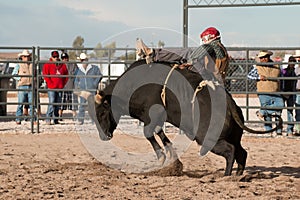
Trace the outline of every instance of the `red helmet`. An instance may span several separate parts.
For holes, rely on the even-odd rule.
[[[201,33],[200,38],[202,38],[208,35],[210,35],[211,38],[215,38],[220,36],[220,32],[215,28],[214,27],[210,27],[206,29]]]

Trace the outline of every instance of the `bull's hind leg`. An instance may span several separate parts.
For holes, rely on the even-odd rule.
[[[245,168],[247,156],[247,151],[239,144],[235,146],[235,158],[238,165],[236,175],[240,176],[241,175],[243,174]]]
[[[229,176],[231,175],[234,162],[235,158],[235,147],[231,144],[224,140],[219,140],[216,144],[211,151],[216,154],[222,156],[226,159],[226,163],[225,176]]]

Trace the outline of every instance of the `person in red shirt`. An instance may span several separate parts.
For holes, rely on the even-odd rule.
[[[63,92],[58,89],[63,89],[68,80],[68,77],[64,75],[68,75],[68,71],[65,63],[59,63],[60,60],[58,51],[52,51],[51,53],[51,57],[49,60],[49,62],[44,64],[43,69],[43,77],[47,84],[48,90],[48,96],[49,102],[47,111],[46,116],[46,124],[50,126],[52,117],[54,124],[59,124],[58,120],[59,116],[59,112],[60,106],[58,105],[53,105],[53,103],[61,103],[62,93]]]

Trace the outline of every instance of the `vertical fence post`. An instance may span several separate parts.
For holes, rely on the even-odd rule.
[[[37,81],[36,94],[35,99],[36,97],[36,102],[37,116],[36,114],[37,120],[37,128],[36,126],[37,133],[41,132],[39,130],[39,117],[40,117],[39,115],[41,112],[40,97],[39,99],[40,93],[40,89],[39,80],[41,80],[40,77],[41,76],[40,71],[40,48],[38,45],[37,49],[37,53],[36,56],[37,54],[36,65],[36,77]]]

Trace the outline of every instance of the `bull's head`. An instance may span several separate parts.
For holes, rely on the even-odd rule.
[[[95,95],[95,104],[96,116],[99,123],[104,133],[107,137],[112,138],[113,136],[113,131],[116,129],[117,125],[114,116],[112,112],[111,105],[111,99],[110,101],[111,96],[105,96],[104,92],[102,90]]]
[[[110,101],[110,96],[106,95],[105,95],[103,91],[97,92],[98,93],[94,96],[90,93],[89,92],[81,91],[79,95],[87,99],[88,103],[88,111],[90,116],[94,121],[95,123],[101,139],[106,141],[111,139],[113,136],[113,131],[116,129],[117,125],[112,112]]]

